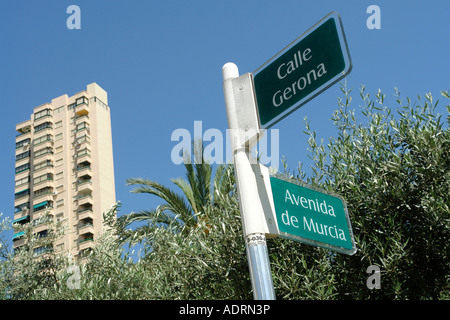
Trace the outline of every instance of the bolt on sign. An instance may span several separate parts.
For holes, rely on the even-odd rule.
[[[267,129],[349,74],[352,67],[351,61],[340,16],[336,12],[332,12],[324,18],[296,40],[253,73],[254,86],[260,124],[260,128]]]

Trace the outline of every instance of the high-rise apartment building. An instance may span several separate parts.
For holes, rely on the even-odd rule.
[[[15,206],[14,223],[20,223],[39,221],[40,216],[48,212],[53,219],[65,219],[68,227],[64,237],[55,242],[52,249],[69,251],[75,259],[81,257],[83,252],[93,246],[95,241],[104,230],[102,215],[115,203],[115,191],[110,110],[108,106],[107,93],[95,83],[91,83],[86,89],[70,97],[65,94],[35,108],[30,120],[16,124],[16,130],[20,133],[16,136],[15,169]],[[13,247],[15,251],[25,244],[24,234],[16,229],[13,238]],[[47,223],[40,223],[34,227],[33,232],[44,237],[47,232]],[[32,248],[37,255],[48,248]]]

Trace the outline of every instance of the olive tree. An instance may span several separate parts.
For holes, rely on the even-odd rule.
[[[294,273],[307,275],[311,268],[321,270],[320,274],[312,278],[316,283],[316,287],[329,298],[346,299],[436,299],[449,297],[450,251],[450,134],[448,130],[450,105],[446,105],[446,122],[437,111],[438,104],[429,93],[424,97],[418,96],[416,101],[401,98],[399,91],[395,89],[394,108],[386,100],[386,96],[378,91],[374,98],[362,87],[360,91],[361,104],[356,109],[352,108],[351,90],[342,85],[343,98],[339,100],[339,108],[331,118],[338,131],[337,137],[331,137],[326,145],[319,140],[307,121],[305,133],[308,137],[310,156],[313,162],[309,176],[299,167],[295,177],[342,195],[346,200],[358,251],[354,256],[333,254],[324,249],[302,249],[287,269],[281,265],[289,263],[289,259],[275,260],[275,269],[280,271],[276,283],[284,296],[292,298],[302,297],[312,280],[303,276],[294,277]],[[371,266],[379,267],[380,289],[369,289],[367,269]],[[444,98],[449,99],[448,93],[443,91]],[[302,262],[308,259],[312,260],[314,264]],[[274,256],[279,256],[276,248]]]

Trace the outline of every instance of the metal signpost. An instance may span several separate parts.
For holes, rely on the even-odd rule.
[[[239,77],[238,67],[232,63],[226,63],[223,68],[223,83],[232,152],[235,169],[237,189],[239,196],[239,202],[247,254],[254,296],[255,300],[275,300],[275,295],[272,279],[265,235],[267,231],[264,225],[264,211],[261,204],[258,186],[258,177],[255,173],[257,165],[250,152],[250,147],[245,138],[245,133],[257,128],[255,109],[252,101],[253,91],[247,74]],[[249,116],[242,124],[243,119],[239,115],[243,113]]]
[[[327,194],[318,195],[309,189],[300,191],[299,186],[285,186],[286,182],[273,177],[269,178],[268,169],[260,164],[252,157],[251,149],[258,141],[264,129],[268,128],[348,74],[351,69],[351,64],[341,22],[337,13],[332,12],[253,74],[247,73],[240,76],[237,66],[230,62],[223,66],[223,85],[233,159],[243,228],[254,298],[258,300],[274,300],[275,296],[266,241],[266,237],[280,236],[313,244],[350,254],[355,250],[353,237],[344,202],[338,197]],[[305,199],[311,200],[311,207],[316,215],[307,215],[304,207]],[[308,227],[308,231],[316,235],[309,235],[299,231],[301,224]],[[291,199],[286,199],[288,191]],[[328,235],[323,238],[323,231]]]

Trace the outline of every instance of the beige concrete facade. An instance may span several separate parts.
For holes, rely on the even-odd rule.
[[[53,219],[65,219],[68,229],[63,238],[55,243],[53,249],[58,251],[63,250],[71,253],[78,260],[87,249],[91,248],[105,229],[102,221],[103,215],[115,202],[115,188],[110,111],[106,92],[95,83],[87,85],[87,89],[72,96],[63,95],[35,108],[30,120],[16,124],[16,130],[20,133],[16,137],[15,210],[14,221],[17,223],[32,222],[48,211]],[[25,243],[18,233],[14,233],[13,248],[17,249]],[[46,224],[35,227],[34,232],[45,232]]]

